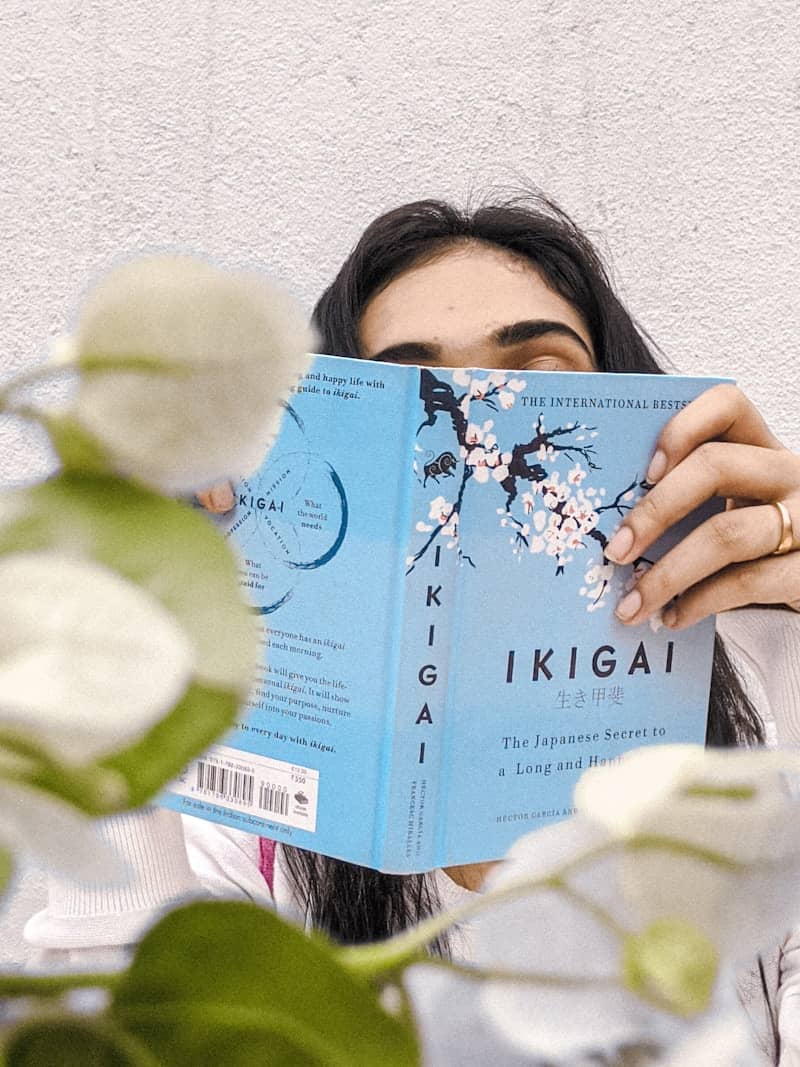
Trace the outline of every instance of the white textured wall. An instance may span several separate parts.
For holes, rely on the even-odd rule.
[[[800,18],[796,0],[726,0],[590,3],[585,0],[391,0],[387,2],[272,0],[4,0],[0,6],[0,361],[2,377],[37,360],[69,317],[77,293],[118,255],[146,249],[194,249],[267,269],[287,279],[309,308],[368,220],[385,207],[425,195],[459,196],[489,184],[533,180],[552,194],[600,240],[628,303],[680,370],[735,374],[785,440],[800,450],[800,142]],[[40,442],[18,425],[0,425],[0,481],[17,481],[45,471],[50,460]],[[0,959],[18,958],[17,917],[35,904],[36,881],[30,876],[0,951]]]

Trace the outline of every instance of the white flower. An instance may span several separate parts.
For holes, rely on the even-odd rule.
[[[558,890],[539,888],[520,898],[498,904],[479,915],[474,924],[475,957],[478,967],[595,980],[595,984],[568,986],[490,981],[481,986],[480,1005],[496,1030],[531,1057],[553,1062],[567,1062],[588,1051],[611,1054],[622,1044],[671,1037],[676,1028],[667,1015],[656,1012],[617,982],[621,966],[620,941],[611,929],[596,921],[591,911]],[[487,896],[523,881],[541,878],[608,839],[604,831],[585,820],[573,818],[520,838],[486,883]],[[591,882],[595,899],[618,914],[614,899],[614,862],[604,862]],[[587,890],[586,878],[575,880],[583,893]]]
[[[447,521],[450,515],[453,505],[447,501],[445,497],[440,495],[433,499],[430,504],[428,517],[439,523],[440,525]]]
[[[281,404],[306,368],[313,338],[296,303],[274,285],[254,275],[225,272],[198,258],[165,256],[138,259],[115,269],[89,293],[71,342],[81,374],[72,414],[83,428],[95,437],[116,469],[171,492],[189,492],[230,477],[240,477],[257,467],[276,434],[282,412]]]
[[[465,386],[469,386],[471,381],[471,375],[465,368],[457,368],[452,371],[452,380],[454,384]]]
[[[489,478],[489,468],[484,464],[473,467],[473,475],[476,482],[482,484],[488,482]]]
[[[483,896],[484,910],[472,924],[476,963],[483,970],[548,976],[543,982],[492,980],[480,986],[479,1005],[498,1032],[529,1056],[567,1065],[601,1054],[613,1058],[624,1045],[643,1044],[659,1050],[659,1064],[705,1063],[741,1067],[755,1061],[744,1028],[731,1013],[734,1000],[729,981],[733,963],[782,937],[797,919],[800,902],[800,824],[796,809],[800,754],[775,752],[705,751],[698,746],[668,746],[637,751],[607,767],[594,769],[583,776],[576,790],[577,816],[521,838],[488,879]],[[705,1057],[706,1043],[715,1034],[714,1056]],[[723,1056],[718,1041],[728,1032]]]
[[[575,805],[622,840],[649,835],[671,838],[724,858],[717,863],[676,851],[649,850],[624,858],[621,874],[624,894],[644,922],[658,915],[680,916],[701,931],[733,959],[745,959],[773,943],[800,918],[800,823],[796,784],[800,769],[800,754],[779,751],[705,750],[701,746],[677,745],[645,748],[628,753],[617,766],[593,768],[577,783]]]
[[[515,392],[519,392],[525,389],[526,383],[524,379],[510,379],[507,384],[509,388]]]
[[[515,399],[514,393],[506,390],[504,390],[499,393],[498,400],[502,409],[507,410],[511,409],[514,405]]]
[[[13,554],[0,558],[0,722],[6,727],[22,729],[56,757],[70,762],[88,762],[127,745],[175,705],[188,684],[194,664],[194,649],[178,621],[148,592],[100,565],[55,552]]]
[[[465,438],[467,445],[475,445],[481,442],[484,436],[482,428],[473,423],[469,423],[467,429]]]
[[[488,378],[484,379],[472,378],[470,385],[470,396],[475,399],[483,399],[490,389],[490,383]]]
[[[509,476],[508,466],[501,464],[494,467],[492,471],[492,476],[496,481],[501,482]]]

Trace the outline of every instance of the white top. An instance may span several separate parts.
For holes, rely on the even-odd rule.
[[[301,918],[297,903],[292,899],[277,847],[273,898],[259,869],[259,841],[258,836],[162,809],[147,809],[101,820],[98,833],[128,859],[135,875],[130,883],[121,889],[69,884],[51,879],[47,908],[33,916],[25,927],[25,938],[41,950],[37,962],[44,967],[91,967],[123,965],[130,947],[165,909],[196,896],[242,899],[277,910],[288,917]],[[800,614],[780,609],[745,608],[719,616],[718,625],[766,725],[769,740],[780,745],[800,744]],[[774,972],[782,1047],[781,1067],[800,1067],[800,929],[781,948]],[[442,872],[437,872],[438,888],[445,908],[456,904],[469,895]],[[455,958],[470,959],[469,929],[460,929],[453,945]]]

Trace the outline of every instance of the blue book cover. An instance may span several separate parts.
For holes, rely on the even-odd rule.
[[[660,429],[672,415],[719,379],[672,376],[435,369],[317,356],[295,394],[263,467],[236,487],[237,506],[221,523],[241,556],[242,581],[262,625],[263,659],[237,728],[181,774],[161,800],[169,807],[362,865],[400,874],[499,858],[518,835],[571,814],[571,792],[581,772],[642,744],[704,741],[714,632],[713,619],[676,634],[652,622],[631,629],[617,622],[612,609],[626,588],[717,502],[672,531],[632,566],[614,566],[603,551],[623,517],[647,489],[644,477]]]

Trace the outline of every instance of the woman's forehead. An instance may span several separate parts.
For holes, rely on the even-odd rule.
[[[476,244],[455,248],[426,263],[413,267],[393,280],[368,303],[360,322],[360,341],[365,354],[373,355],[387,346],[409,341],[422,341],[458,347],[483,340],[498,328],[524,320],[544,319],[561,322],[571,327],[590,344],[589,334],[583,319],[571,304],[550,288],[533,264],[501,249]]]

